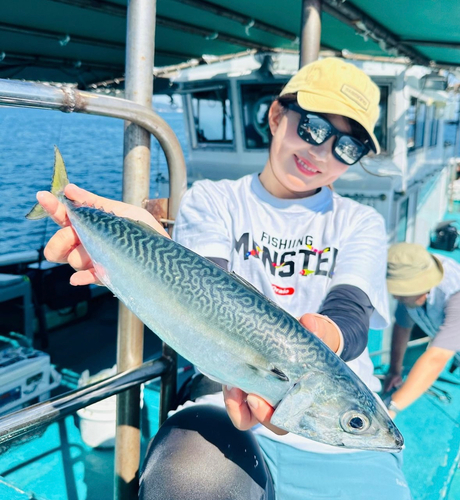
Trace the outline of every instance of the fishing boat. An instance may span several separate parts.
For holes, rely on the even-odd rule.
[[[369,4],[366,1],[304,0],[282,4],[258,2],[239,7],[230,1],[208,2],[203,0],[95,2],[85,0],[20,0],[0,5],[0,105],[50,109],[67,113],[87,113],[125,120],[123,201],[144,205],[171,229],[182,194],[194,179],[236,177],[255,170],[264,163],[267,154],[267,124],[264,115],[273,97],[297,67],[326,54],[347,58],[368,73],[381,88],[381,116],[377,132],[384,153],[363,163],[368,173],[356,165],[334,187],[341,194],[373,206],[385,217],[390,241],[415,241],[429,246],[431,233],[445,217],[458,220],[453,199],[449,206],[448,187],[456,171],[458,149],[458,100],[446,87],[460,62],[459,40],[455,35],[460,8],[455,1],[414,5],[409,0]],[[45,264],[39,250],[0,256],[0,304],[7,304],[5,319],[16,321],[0,349],[0,497],[13,500],[32,496],[48,500],[137,499],[138,473],[146,443],[174,406],[178,389],[190,370],[187,363],[151,334],[144,337],[143,325],[99,286],[72,292],[68,283],[69,268]],[[405,472],[415,500],[459,497],[460,384],[454,366],[422,397],[396,420],[406,438]],[[153,90],[182,95],[189,157],[184,159],[179,143],[168,125],[151,108]],[[149,201],[150,134],[156,138],[166,155],[169,169],[169,199]],[[388,359],[388,332],[371,332],[370,345],[377,371],[383,374]],[[409,367],[423,350],[427,340],[413,338],[405,364]],[[91,356],[88,346],[93,346],[96,327],[104,347],[91,347],[99,356]],[[460,260],[458,248],[436,249]],[[102,374],[85,385],[84,371]],[[119,398],[115,425],[114,396]],[[106,370],[116,363],[117,375]],[[301,18],[301,31],[292,28]]]

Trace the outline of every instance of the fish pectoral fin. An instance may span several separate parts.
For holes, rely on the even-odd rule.
[[[266,377],[274,377],[280,380],[285,382],[289,382],[289,377],[280,369],[276,367],[272,367],[264,368],[248,364],[248,367],[254,371],[259,375]]]
[[[287,382],[289,382],[289,377],[282,371],[278,368],[274,366],[270,372],[272,375],[281,380]]]

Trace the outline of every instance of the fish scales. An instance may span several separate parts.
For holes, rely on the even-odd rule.
[[[321,363],[321,367],[338,364],[338,358],[332,353],[315,337],[308,338],[299,323],[279,307],[266,301],[264,297],[252,290],[248,289],[212,263],[203,259],[169,239],[157,234],[153,235],[132,221],[117,218],[93,208],[85,207],[73,210],[78,217],[75,221],[76,230],[81,232],[80,224],[94,227],[101,235],[101,240],[104,244],[101,254],[108,255],[106,248],[109,241],[113,240],[113,248],[132,257],[136,257],[135,266],[140,268],[150,281],[168,290],[169,297],[176,297],[177,302],[199,311],[203,323],[211,323],[220,329],[229,331],[235,338],[243,340],[246,346],[255,345],[258,353],[261,349],[276,361],[282,362],[295,356],[298,363],[305,364]],[[142,315],[148,324],[154,324],[157,320],[145,311]],[[105,260],[103,255],[98,256],[96,250],[95,257],[98,262]]]
[[[206,373],[230,384],[239,386],[247,391],[256,392],[274,404],[278,403],[281,395],[308,369],[323,371],[337,370],[337,378],[345,377],[350,382],[348,372],[341,375],[342,361],[315,336],[309,333],[290,315],[256,291],[245,286],[220,268],[167,238],[127,219],[120,219],[97,209],[85,208],[74,209],[76,231],[81,231],[80,225],[97,228],[103,244],[100,256],[96,250],[91,253],[104,268],[116,267],[120,271],[125,254],[132,256],[134,269],[126,267],[124,281],[134,274],[140,275],[157,290],[167,290],[167,302],[182,312],[173,324],[162,322],[165,311],[138,303],[137,307],[130,304],[134,311],[154,332],[158,334],[176,350],[184,350],[183,344],[176,338],[171,337],[166,330],[180,330],[183,315],[196,317],[195,327],[203,333],[206,329],[204,325],[213,325],[211,335],[207,335],[206,346],[201,342],[185,347],[186,357]],[[216,370],[214,358],[220,348],[230,352],[220,357],[222,363],[247,365],[250,375],[255,369],[260,369],[266,378],[264,391],[247,373],[246,366],[235,371],[233,375]],[[112,255],[106,249],[111,243],[121,253],[115,265],[106,257]],[[110,277],[110,283],[115,294],[123,298],[122,286],[114,283]],[[278,369],[287,376],[288,382],[271,375],[271,369]],[[226,333],[220,337],[214,335],[215,330]],[[203,349],[211,355],[207,358],[202,358]],[[143,256],[144,263],[139,260],[139,256]],[[86,239],[82,233],[82,242]]]
[[[317,337],[306,329],[293,317],[246,282],[157,232],[145,224],[122,218],[92,207],[78,206],[62,194],[68,181],[63,160],[56,147],[55,166],[51,190],[65,204],[69,218],[92,261],[99,279],[158,336],[212,378],[259,395],[276,407],[270,423],[286,430],[329,445],[369,450],[398,451],[403,447],[403,439],[398,429],[372,393],[350,368]],[[42,218],[48,214],[37,204],[27,216],[32,219]]]

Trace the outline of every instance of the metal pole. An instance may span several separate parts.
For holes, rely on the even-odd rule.
[[[152,107],[153,81],[154,44],[156,13],[156,0],[130,0],[128,4],[127,21],[125,98],[148,108]],[[115,456],[115,473],[114,500],[134,500],[138,498],[140,451],[140,386],[117,396],[117,426]],[[138,206],[148,197],[150,176],[150,135],[147,130],[131,122],[125,122],[124,143],[123,188],[123,201]],[[144,324],[120,302],[119,307],[117,353],[117,370],[124,371],[141,365],[143,358],[143,340]]]
[[[305,65],[318,59],[320,49],[321,33],[321,0],[303,0],[302,5],[301,30],[300,53],[300,68]]]

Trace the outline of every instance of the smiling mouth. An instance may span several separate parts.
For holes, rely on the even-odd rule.
[[[300,171],[301,171],[306,174],[312,175],[313,174],[317,174],[321,173],[320,171],[309,162],[308,163],[300,158],[294,154],[295,158],[296,164]]]

